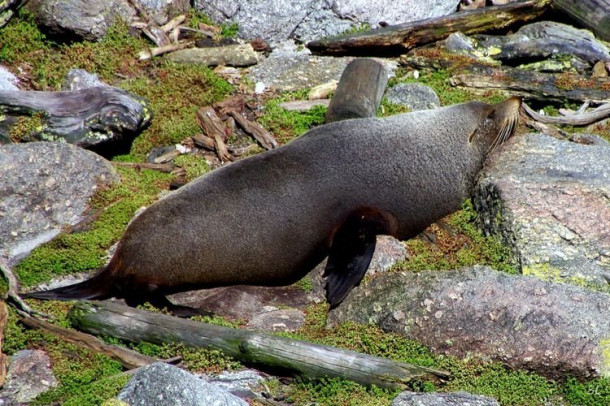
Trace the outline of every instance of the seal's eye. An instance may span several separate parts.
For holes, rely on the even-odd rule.
[[[469,142],[472,142],[474,140],[475,136],[475,135],[477,131],[475,128],[470,135],[469,138]]]

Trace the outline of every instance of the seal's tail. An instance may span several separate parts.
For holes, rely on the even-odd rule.
[[[79,283],[44,291],[30,292],[31,293],[22,294],[22,297],[28,298],[60,300],[75,300],[79,299],[83,300],[94,299],[106,299],[112,297],[110,288],[111,284],[109,284],[104,272],[100,272],[91,278]]]

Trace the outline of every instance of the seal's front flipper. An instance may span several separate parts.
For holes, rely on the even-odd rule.
[[[324,274],[327,278],[326,287],[326,296],[331,309],[340,304],[348,294],[352,288],[358,285],[365,274],[375,250],[376,236],[379,227],[377,221],[369,219],[365,216],[354,216],[343,224],[334,237]]]

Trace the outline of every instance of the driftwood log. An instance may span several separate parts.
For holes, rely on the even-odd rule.
[[[610,0],[553,0],[553,7],[568,15],[580,24],[594,32],[598,37],[606,41],[610,41]]]
[[[314,54],[335,55],[378,55],[401,54],[414,47],[438,41],[445,38],[452,33],[460,31],[465,34],[480,33],[491,29],[495,30],[508,27],[517,22],[529,21],[541,15],[548,7],[552,0],[528,0],[500,6],[487,7],[453,14],[445,17],[429,19],[415,22],[395,25],[367,32],[312,41],[306,45]]]
[[[570,73],[554,74],[537,72],[507,67],[494,67],[478,65],[473,65],[453,74],[449,80],[451,85],[467,88],[476,93],[483,93],[493,90],[506,91],[513,95],[518,95],[528,99],[533,99],[547,102],[550,101],[563,102],[567,100],[584,102],[588,100],[597,103],[604,103],[610,100],[610,78],[588,78]]]
[[[361,384],[393,388],[404,388],[406,383],[415,378],[438,379],[445,379],[449,377],[448,372],[403,363],[346,350],[255,332],[212,325],[129,307],[109,301],[103,302],[77,302],[68,315],[73,325],[80,330],[97,335],[110,336],[130,341],[143,341],[157,344],[172,343],[181,343],[188,346],[209,348],[222,350],[226,354],[246,364],[256,366],[266,370],[308,378],[339,377],[352,380]]]
[[[363,118],[376,116],[377,112],[382,100],[388,81],[388,75],[386,70],[381,63],[372,59],[356,59],[348,64],[344,70],[341,77],[336,90],[328,108],[325,119],[326,123],[352,118]]]
[[[118,142],[127,142],[147,125],[151,118],[150,110],[142,99],[126,91],[108,86],[71,91],[53,92],[27,91],[12,91],[0,90],[0,143],[10,142],[12,128],[19,123],[20,119],[37,116],[41,125],[28,134],[22,135],[33,140],[53,140],[62,139],[70,143],[87,148],[94,147],[112,140]]]

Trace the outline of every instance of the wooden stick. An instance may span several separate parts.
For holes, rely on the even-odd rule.
[[[447,372],[390,360],[341,349],[255,332],[212,325],[129,307],[108,301],[102,302],[83,302],[76,303],[69,314],[70,320],[79,329],[97,335],[104,335],[132,341],[144,341],[159,344],[175,342],[190,346],[218,349],[242,362],[309,378],[334,377],[341,377],[366,385],[374,385],[391,388],[404,388],[409,381],[416,378],[446,379],[450,376]]]
[[[229,113],[235,120],[242,129],[248,133],[256,139],[261,145],[264,149],[270,150],[278,147],[278,144],[274,137],[263,127],[259,123],[249,120],[242,114],[234,110],[229,112]]]
[[[194,42],[188,42],[186,43],[180,43],[174,44],[174,43],[158,47],[149,48],[148,50],[144,50],[138,53],[138,60],[147,60],[151,58],[162,54],[179,50],[190,47]]]

